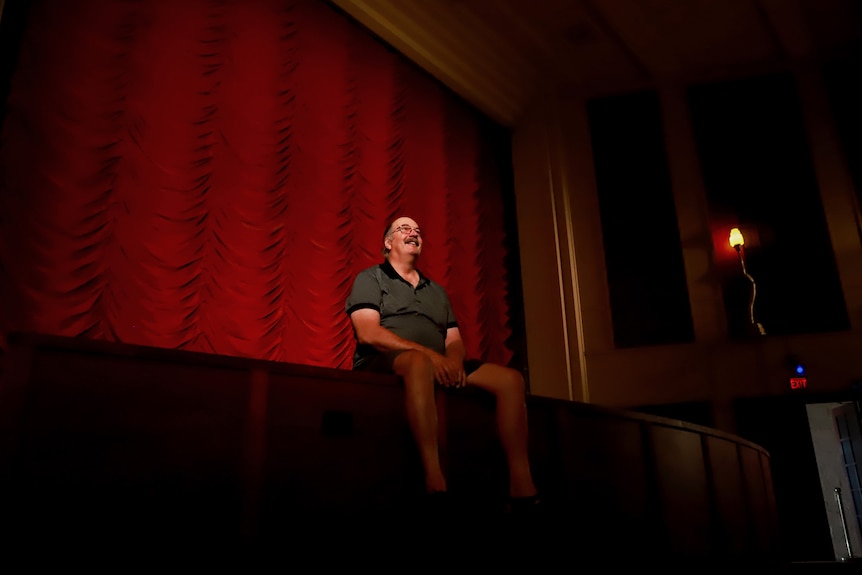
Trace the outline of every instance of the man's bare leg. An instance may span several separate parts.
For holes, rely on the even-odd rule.
[[[405,390],[405,406],[408,423],[420,453],[425,475],[426,489],[428,493],[443,491],[447,489],[446,481],[441,468],[439,454],[437,412],[435,398],[435,386],[433,366],[429,358],[419,351],[405,351],[397,356],[393,363],[393,371],[403,379]]]
[[[493,394],[496,399],[496,419],[499,437],[507,459],[510,477],[510,496],[515,497],[530,497],[536,495],[537,491],[533,482],[528,458],[528,433],[524,377],[516,370],[494,364],[486,363],[467,377],[468,385],[474,385]]]

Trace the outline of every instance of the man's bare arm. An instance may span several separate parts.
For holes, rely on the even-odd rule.
[[[401,337],[380,325],[380,314],[376,310],[365,308],[354,311],[350,316],[357,338],[358,343],[371,346],[380,351],[417,350],[427,354],[434,353],[431,349]]]
[[[456,327],[448,328],[445,342],[446,356],[461,363],[464,361],[466,354],[466,350],[458,328]]]
[[[452,360],[457,367],[454,372],[449,372],[454,386],[458,387],[466,385],[466,375],[464,371],[463,364],[466,354],[466,350],[458,328],[454,327],[448,329],[445,342],[446,353],[446,357]]]

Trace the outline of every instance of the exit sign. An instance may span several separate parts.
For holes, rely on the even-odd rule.
[[[790,384],[790,388],[795,390],[798,389],[803,389],[807,388],[807,378],[803,377],[794,377],[789,379]]]

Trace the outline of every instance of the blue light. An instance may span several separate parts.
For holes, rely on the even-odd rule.
[[[797,365],[796,368],[796,373],[800,375],[804,374],[804,367],[801,365]]]

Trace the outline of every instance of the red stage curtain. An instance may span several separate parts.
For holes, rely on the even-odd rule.
[[[449,289],[471,355],[506,364],[511,359],[505,234],[500,183],[487,167],[488,145],[481,119],[454,96],[320,0],[81,0],[34,0],[8,99],[0,152],[0,282],[3,331],[23,330],[349,369],[354,343],[344,304],[356,272],[379,262],[383,227],[400,214],[419,220],[427,239],[422,271]]]

